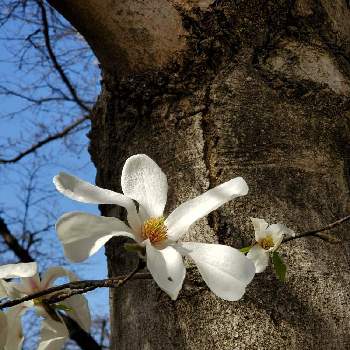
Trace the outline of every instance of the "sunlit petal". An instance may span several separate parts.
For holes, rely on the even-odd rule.
[[[128,221],[133,228],[138,229],[140,225],[134,202],[129,198],[122,194],[98,187],[71,175],[63,172],[62,172],[55,176],[53,180],[57,190],[69,198],[83,203],[104,204],[115,204],[127,209],[128,215]]]
[[[246,257],[253,261],[254,265],[255,265],[256,273],[260,273],[264,271],[268,265],[269,259],[269,253],[264,249],[257,244],[250,249]]]
[[[90,332],[91,322],[91,317],[89,308],[87,300],[83,295],[75,295],[65,300],[64,300],[63,304],[71,310],[66,313],[81,326],[86,332]]]
[[[143,154],[138,154],[127,159],[123,168],[121,179],[122,190],[125,195],[137,201],[146,211],[149,217],[159,217],[163,215],[163,211],[166,203],[168,186],[166,176],[155,162],[147,156]]]
[[[35,275],[37,271],[37,265],[34,261],[30,263],[24,263],[12,264],[4,265],[0,266],[0,279],[10,278],[23,277],[29,277]]]
[[[182,253],[193,259],[204,280],[212,292],[224,300],[232,301],[239,300],[245,292],[246,286],[250,283],[254,276],[255,272],[254,264],[248,259],[238,250],[228,246],[216,244],[208,244],[192,242],[184,242],[179,244]]]
[[[255,235],[255,240],[258,241],[266,237],[266,230],[268,226],[268,224],[264,219],[256,218],[250,217],[252,218],[250,218],[254,227]]]
[[[28,303],[23,303],[10,308],[6,313],[8,329],[7,336],[7,340],[5,350],[21,350],[24,338],[22,329],[21,316],[27,311],[28,307]]]
[[[41,337],[39,345],[37,350],[62,350],[63,346],[69,335],[66,327],[63,323],[55,321],[49,318],[47,318],[42,321],[41,326]]]
[[[159,287],[163,290],[174,300],[176,300],[184,280],[186,271],[183,262],[181,254],[172,247],[170,246],[163,249],[158,249],[154,247],[148,242],[146,246],[147,258],[147,267]]]
[[[99,216],[78,212],[71,212],[63,215],[58,221],[56,225],[58,236],[64,248],[65,256],[69,259],[76,262],[84,260],[95,253],[110,239],[115,236],[125,236],[137,240],[135,236],[127,225],[117,218]]]

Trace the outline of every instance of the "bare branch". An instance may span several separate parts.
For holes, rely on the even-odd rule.
[[[0,217],[0,234],[3,238],[8,247],[9,247],[18,258],[21,261],[26,263],[27,262],[33,262],[34,260],[29,253],[28,250],[24,249],[19,243],[17,239],[10,231],[4,220]]]
[[[140,270],[138,266],[136,269],[132,271],[129,275],[99,280],[92,280],[76,281],[49,288],[49,289],[37,292],[18,299],[11,300],[0,303],[0,310],[8,307],[12,307],[21,303],[27,301],[43,297],[44,296],[55,293],[52,297],[46,299],[44,303],[50,304],[54,304],[62,301],[74,295],[78,294],[82,294],[93,290],[99,288],[119,288],[131,279],[138,280],[150,279],[151,275],[148,273],[136,273]],[[56,293],[64,290],[68,290],[66,292],[58,294]]]
[[[328,241],[330,241],[324,236],[320,235],[320,233],[325,232],[323,231],[329,230],[349,220],[350,220],[350,215],[348,215],[344,217],[322,228],[305,232],[300,234],[293,237],[289,237],[283,240],[283,244],[284,243],[297,239],[312,236]]]
[[[38,0],[37,3],[40,9],[42,21],[44,38],[49,57],[52,62],[55,69],[60,76],[63,82],[66,86],[75,102],[85,111],[90,112],[90,108],[84,104],[78,95],[73,85],[68,77],[65,73],[62,67],[59,63],[53,50],[50,37],[48,20],[45,6],[42,0]]]
[[[36,143],[27,149],[21,152],[16,156],[12,158],[6,159],[0,159],[0,164],[7,164],[14,163],[20,160],[26,156],[34,152],[43,146],[55,140],[62,138],[67,135],[76,128],[89,118],[89,116],[85,116],[83,117],[78,119],[71,124],[67,126],[62,130],[56,134],[50,135]]]

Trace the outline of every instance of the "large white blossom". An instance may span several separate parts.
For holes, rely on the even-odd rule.
[[[41,328],[41,338],[38,350],[60,350],[69,336],[69,332],[57,313],[55,311],[55,306],[48,307],[43,304],[43,297],[28,301],[9,308],[7,312],[0,315],[0,323],[6,325],[6,343],[2,337],[1,341],[5,344],[0,349],[9,350],[20,350],[24,339],[22,331],[21,316],[30,308],[34,307],[39,316],[43,317]],[[20,277],[20,282],[8,282],[0,280],[0,297],[6,297],[11,299],[15,299],[41,291],[52,287],[55,280],[61,277],[68,277],[70,281],[78,280],[72,272],[68,271],[61,267],[51,267],[40,278],[37,269],[36,263],[29,263],[25,264],[16,264],[0,266],[0,278],[11,278]],[[91,322],[89,309],[85,297],[81,295],[74,295],[63,302],[65,312],[81,326],[84,330],[89,331]],[[1,338],[5,330],[0,330]]]
[[[182,255],[192,258],[209,288],[217,295],[226,300],[239,300],[256,272],[253,263],[236,249],[224,245],[189,242],[178,242],[193,223],[225,203],[236,197],[246,195],[249,189],[243,178],[237,177],[216,187],[193,199],[189,200],[178,207],[165,219],[163,213],[167,198],[168,185],[166,176],[155,162],[146,155],[140,154],[128,158],[122,170],[121,183],[123,194],[100,188],[65,173],[61,173],[54,178],[54,183],[59,191],[71,199],[86,203],[103,204],[115,204],[126,208],[128,225],[117,218],[98,216],[80,212],[71,212],[64,215],[57,221],[56,230],[63,245],[66,257],[75,262],[81,261],[92,255],[114,236],[125,236],[131,238],[144,248],[147,267],[159,287],[175,301],[182,286],[185,276],[185,270]],[[138,203],[137,211],[134,201]]]
[[[250,218],[253,224],[255,233],[255,239],[256,243],[252,246],[247,255],[247,257],[253,261],[256,269],[256,273],[260,273],[264,271],[268,265],[269,261],[269,257],[270,253],[276,251],[280,245],[285,235],[288,236],[293,236],[295,235],[294,231],[293,231],[282,224],[275,224],[269,225],[264,219],[254,218]]]

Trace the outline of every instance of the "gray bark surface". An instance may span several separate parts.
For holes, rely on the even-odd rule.
[[[227,244],[238,248],[249,244],[254,235],[249,216],[265,218],[269,223],[282,222],[297,232],[324,226],[349,213],[349,198],[350,36],[349,29],[350,11],[345,1],[301,1],[231,1],[207,2],[176,1],[186,39],[186,50],[165,65],[163,60],[156,68],[146,65],[143,70],[122,75],[117,67],[105,66],[102,92],[93,114],[90,151],[98,172],[97,185],[120,191],[120,175],[124,161],[133,154],[145,153],[155,160],[167,175],[170,188],[166,214],[179,204],[235,176],[243,176],[251,187],[248,196],[230,202],[196,224],[183,240]],[[189,270],[184,288],[177,301],[173,302],[151,281],[132,281],[121,289],[111,291],[112,350],[200,349],[241,350],[313,349],[317,350],[350,349],[350,270],[349,223],[334,230],[335,235],[345,241],[340,244],[330,244],[312,237],[289,242],[283,245],[281,253],[288,266],[288,277],[285,284],[277,280],[271,268],[255,277],[243,298],[237,302],[227,302],[219,299],[205,288],[195,268],[188,262]],[[114,276],[130,270],[136,261],[122,251],[120,240],[116,239],[106,245],[110,276]],[[114,208],[102,206],[102,213],[110,216]]]

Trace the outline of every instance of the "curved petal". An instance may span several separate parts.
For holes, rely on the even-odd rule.
[[[7,296],[8,295],[6,286],[7,284],[7,282],[3,281],[0,278],[0,298],[3,298]]]
[[[69,335],[68,331],[64,324],[60,322],[55,321],[49,318],[47,318],[42,321],[41,326],[41,339],[37,350],[62,350],[63,346]]]
[[[58,236],[62,243],[64,248],[65,256],[72,261],[77,262],[84,260],[95,253],[110,239],[115,236],[125,236],[136,240],[135,236],[127,225],[117,218],[99,216],[78,212],[71,212],[63,215],[56,224],[56,228]]]
[[[7,319],[6,314],[0,311],[0,349],[3,350],[5,347],[7,340],[7,334],[8,330],[7,323]]]
[[[158,249],[152,246],[151,242],[147,242],[146,246],[147,260],[147,267],[158,286],[170,296],[172,300],[176,300],[177,297],[182,287],[186,272],[181,255],[180,253],[170,246],[163,249]]]
[[[254,227],[255,235],[255,240],[258,241],[266,237],[266,231],[268,227],[268,223],[263,219],[257,218],[250,217],[252,218],[250,218]]]
[[[247,255],[248,259],[252,260],[255,266],[256,273],[260,273],[264,271],[268,265],[269,259],[269,253],[256,243],[250,250]]]
[[[36,274],[37,270],[37,265],[34,261],[30,263],[25,263],[11,264],[0,266],[0,279],[9,278],[26,277],[30,277]]]
[[[98,187],[64,172],[60,172],[53,180],[57,190],[70,199],[85,203],[100,204],[115,204],[125,208],[128,213],[128,221],[133,228],[137,229],[140,225],[135,205],[131,199],[119,193]]]
[[[216,244],[210,244],[191,242],[183,242],[179,244],[181,252],[193,259],[198,269],[204,280],[212,292],[224,300],[232,301],[239,300],[245,292],[245,288],[251,281],[255,274],[254,264],[248,259],[238,250],[228,246]]]
[[[163,215],[163,213],[167,198],[167,193],[168,187],[166,175],[162,171],[158,165],[149,157],[143,154],[140,154],[129,157],[126,161],[122,171],[121,182],[122,190],[125,195],[137,201],[147,212],[150,217],[159,217]]]
[[[284,237],[284,235],[289,236],[295,236],[295,232],[283,224],[273,224],[268,227],[266,231],[271,234],[272,238],[273,238],[274,246],[272,250],[276,250],[278,248],[282,241]]]
[[[87,299],[82,295],[75,295],[65,300],[64,300],[63,304],[68,307],[72,311],[67,311],[67,314],[79,324],[86,332],[90,332],[91,322],[91,317]]]
[[[18,289],[18,286],[22,284],[20,283],[12,282],[8,282],[4,280],[0,280],[0,298],[6,297],[9,298],[14,299],[22,297],[29,293],[22,292],[22,291]]]
[[[28,303],[23,303],[10,308],[6,313],[8,329],[7,336],[7,340],[5,350],[21,350],[23,342],[24,339],[22,329],[21,316],[27,311],[28,307]]]
[[[14,283],[12,286],[18,291],[22,293],[27,295],[41,290],[40,287],[41,284],[39,274],[35,274],[35,275],[31,277],[21,278],[21,282],[17,283]]]
[[[43,290],[51,287],[56,279],[61,277],[65,277],[69,278],[69,281],[74,281],[78,280],[78,277],[72,272],[62,267],[58,266],[54,266],[47,269],[45,273],[42,275],[41,282],[41,289]]]
[[[181,205],[172,212],[166,220],[165,223],[168,229],[168,235],[169,239],[176,241],[185,233],[194,222],[200,219],[230,200],[236,197],[246,195],[248,192],[248,187],[244,179],[240,177],[237,177],[210,190],[197,197],[186,202]]]

